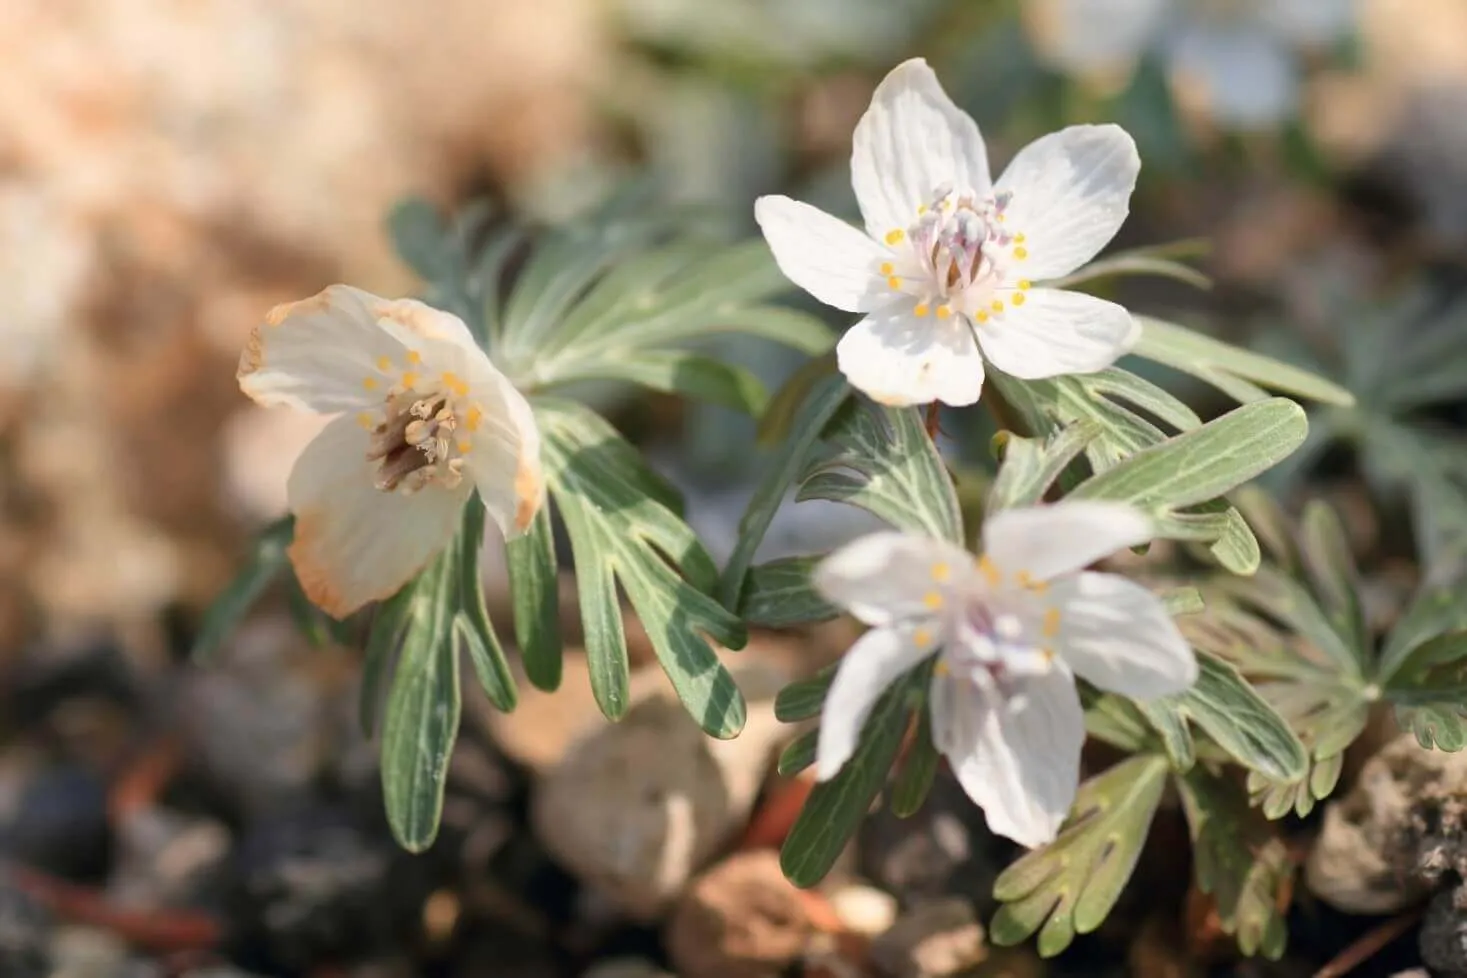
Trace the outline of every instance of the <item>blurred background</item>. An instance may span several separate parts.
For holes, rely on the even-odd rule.
[[[309,975],[654,975],[669,962],[684,976],[913,973],[912,947],[862,943],[931,897],[968,926],[991,909],[986,887],[1005,852],[942,783],[918,825],[872,824],[828,900],[782,890],[766,849],[730,841],[789,799],[764,781],[779,732],[753,735],[738,775],[746,784],[677,859],[653,845],[623,877],[668,874],[656,898],[626,898],[570,843],[556,843],[536,787],[564,767],[570,806],[614,808],[567,758],[597,722],[573,652],[555,702],[532,695],[509,720],[470,703],[443,842],[424,858],[398,855],[376,813],[374,751],[355,729],[357,652],[312,645],[269,603],[208,670],[185,662],[201,610],[229,582],[255,529],[284,512],[285,475],[319,421],[251,406],[234,384],[239,347],[268,307],[343,281],[389,296],[416,290],[381,229],[388,207],[410,192],[448,209],[487,196],[515,220],[564,221],[632,177],[653,174],[668,199],[714,203],[731,233],[751,235],[754,196],[781,191],[851,217],[850,134],[880,76],[905,57],[924,56],[986,135],[996,171],[1028,140],[1071,122],[1119,121],[1136,136],[1145,165],[1120,247],[1206,237],[1211,292],[1167,282],[1125,286],[1131,307],[1311,366],[1358,392],[1359,408],[1316,415],[1317,436],[1272,482],[1283,493],[1322,492],[1340,503],[1385,606],[1403,591],[1432,547],[1467,531],[1467,304],[1467,0],[426,0],[3,0],[0,9],[0,677],[0,851],[15,863],[0,878],[0,976]],[[690,519],[722,560],[759,467],[749,419],[640,397],[615,414],[688,495]],[[838,655],[850,633],[756,636],[750,656],[799,676]],[[813,505],[783,515],[770,545],[792,553],[826,546],[866,523]],[[1112,938],[1052,972],[1123,973],[1136,962],[1130,937]],[[763,348],[738,351],[774,386],[800,364]],[[986,433],[947,424],[956,456],[981,463]],[[1223,403],[1166,377],[1200,411]],[[1002,966],[1037,975],[1038,961],[1021,955]]]

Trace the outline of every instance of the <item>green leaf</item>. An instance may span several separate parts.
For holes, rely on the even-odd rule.
[[[1099,425],[1092,420],[1083,419],[1065,426],[1042,440],[1012,437],[1006,440],[1001,466],[991,492],[988,507],[989,512],[1041,503],[1048,489],[1099,434]]]
[[[818,730],[810,730],[803,733],[788,744],[781,753],[777,761],[776,770],[781,777],[792,778],[812,766],[815,762],[818,743]]]
[[[925,802],[933,784],[941,759],[932,738],[930,709],[919,709],[916,731],[900,770],[892,787],[890,805],[892,811],[898,818],[907,818],[917,813]],[[923,672],[930,677],[930,666]]]
[[[962,522],[953,483],[915,408],[889,409],[862,398],[847,403],[828,425],[825,433],[830,450],[805,470],[797,500],[818,498],[858,505],[898,528],[943,539],[963,545]]]
[[[1141,338],[1131,353],[1174,368],[1206,382],[1243,403],[1258,399],[1257,386],[1327,404],[1348,407],[1355,403],[1354,395],[1348,390],[1328,380],[1271,358],[1212,339],[1175,324],[1144,316],[1137,316],[1143,328]]]
[[[811,574],[822,558],[804,556],[779,559],[750,569],[743,591],[739,614],[747,624],[770,628],[780,628],[832,619],[841,614],[840,609],[826,601],[813,587]]]
[[[209,662],[232,632],[237,629],[271,584],[283,573],[288,573],[289,563],[287,549],[293,536],[293,517],[288,516],[267,526],[255,538],[243,566],[233,580],[209,607],[202,620],[190,654],[199,663]]]
[[[1163,790],[1168,770],[1166,759],[1155,755],[1142,755],[1128,759],[1081,785],[1069,818],[1054,842],[1023,856],[998,876],[993,895],[1003,903],[990,926],[990,937],[999,947],[1017,944],[1038,930],[1038,949],[1041,956],[1052,957],[1068,947],[1076,934],[1092,933],[1104,921],[1133,872]]]
[[[389,237],[399,258],[426,282],[439,282],[451,280],[459,271],[458,256],[453,247],[443,217],[431,203],[422,198],[408,197],[398,202],[389,213],[386,223]]]
[[[377,716],[383,697],[382,684],[389,674],[394,659],[406,636],[410,621],[407,613],[416,587],[416,583],[410,583],[377,607],[365,649],[362,684],[359,696],[359,721],[364,735],[370,739],[375,731]]]
[[[452,547],[454,554],[458,610],[453,623],[454,646],[468,656],[477,678],[490,702],[502,711],[513,710],[518,700],[515,681],[489,617],[484,596],[479,557],[485,531],[486,511],[476,492],[466,505],[460,530]]]
[[[806,467],[809,457],[826,425],[851,395],[851,390],[839,374],[823,378],[812,389],[810,395],[798,412],[793,427],[794,435],[782,443],[772,459],[765,475],[751,498],[739,525],[738,539],[720,580],[718,590],[719,599],[726,608],[733,609],[739,606],[747,572],[777,510]]]
[[[381,747],[384,799],[391,828],[400,845],[412,852],[424,852],[436,838],[442,807],[448,764],[457,734],[461,707],[459,673],[452,633],[455,548],[450,547],[407,587],[403,614],[405,629],[383,723]]]
[[[789,683],[777,694],[774,706],[775,718],[784,723],[801,722],[819,715],[827,692],[835,673],[835,666],[822,670],[815,676]]]
[[[710,735],[725,738],[737,735],[745,720],[745,704],[736,684],[710,645],[709,639],[735,649],[747,640],[742,624],[708,595],[717,580],[717,569],[692,531],[651,493],[653,479],[635,452],[599,415],[568,401],[537,399],[534,405],[544,441],[543,452],[549,485],[569,534],[575,561],[593,690],[604,713],[614,720],[627,708],[627,652],[615,588],[620,584],[640,619],[663,668],[684,706]]]
[[[625,381],[664,393],[675,393],[691,399],[704,401],[757,417],[764,411],[768,396],[761,382],[747,369],[683,350],[646,350],[612,354],[565,369],[557,377],[557,383],[568,383],[585,380]]]
[[[1206,241],[1200,240],[1134,249],[1097,259],[1069,275],[1049,284],[1056,288],[1072,289],[1077,285],[1109,277],[1144,275],[1173,279],[1203,290],[1211,289],[1211,279],[1199,270],[1175,260],[1171,255],[1206,252]]]
[[[876,702],[865,724],[856,751],[834,778],[815,785],[781,849],[781,865],[787,878],[800,888],[812,886],[825,876],[840,855],[881,790],[899,750],[914,704],[921,700],[920,668],[891,686]]]
[[[1242,406],[1197,429],[1141,451],[1091,478],[1074,492],[1072,497],[1124,501],[1150,509],[1170,510],[1208,501],[1255,477],[1299,447],[1308,431],[1304,411],[1290,400],[1275,398]]]
[[[1459,554],[1450,559],[1440,560],[1429,568],[1411,603],[1386,638],[1381,653],[1377,676],[1378,682],[1389,683],[1415,649],[1433,637],[1448,632],[1467,629],[1467,602],[1462,601],[1465,555]]]
[[[1197,767],[1178,781],[1193,841],[1194,865],[1199,888],[1214,897],[1223,932],[1235,935],[1241,950],[1248,955],[1261,953],[1270,960],[1278,960],[1283,953],[1288,935],[1280,904],[1294,873],[1284,842],[1250,810],[1232,782]]]
[[[547,691],[556,690],[561,682],[563,649],[559,611],[558,569],[549,506],[542,505],[526,533],[506,545],[516,640],[519,646],[527,678],[537,688]]]
[[[1384,689],[1385,697],[1396,706],[1396,718],[1403,728],[1413,732],[1423,747],[1455,752],[1467,745],[1467,630],[1442,634],[1426,640],[1405,655]]]
[[[1185,692],[1137,705],[1163,736],[1178,771],[1189,770],[1193,754],[1190,743],[1183,745],[1174,715],[1186,718],[1205,731],[1229,756],[1244,766],[1283,781],[1303,776],[1307,771],[1308,755],[1286,721],[1232,666],[1206,654],[1198,654],[1199,675],[1195,684]]]

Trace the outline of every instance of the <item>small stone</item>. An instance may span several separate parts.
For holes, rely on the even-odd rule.
[[[157,808],[147,808],[129,814],[120,822],[117,833],[119,844],[118,864],[109,881],[109,893],[119,904],[137,906],[191,906],[221,895],[230,853],[231,835],[222,822]]]
[[[1354,787],[1343,799],[1331,802],[1325,809],[1324,826],[1306,864],[1305,879],[1311,891],[1339,909],[1356,914],[1382,914],[1398,911],[1419,900],[1432,886],[1422,874],[1421,820],[1424,809],[1434,806],[1437,799],[1467,795],[1467,752],[1453,753],[1423,749],[1412,734],[1402,734],[1366,762]]]
[[[20,858],[33,867],[72,880],[93,880],[99,878],[107,864],[110,845],[107,809],[106,784],[97,773],[77,765],[68,764],[40,769],[20,791],[13,813],[0,821],[0,852]]]
[[[652,962],[642,958],[618,958],[597,963],[582,974],[582,978],[676,978],[673,974]]]
[[[889,930],[898,917],[898,904],[896,898],[877,888],[862,884],[848,884],[837,889],[829,895],[828,899],[840,922],[849,932],[874,937]]]
[[[5,874],[0,873],[0,974],[10,978],[47,978],[52,969],[51,941],[54,921],[48,911],[30,895],[13,884]]]
[[[82,926],[64,926],[54,932],[51,951],[54,964],[51,978],[131,978],[144,972],[130,965],[127,944],[109,932]]]
[[[667,952],[676,971],[683,978],[777,978],[801,957],[814,930],[799,890],[784,877],[776,851],[754,850],[735,854],[698,877],[679,900],[666,929]]]
[[[1417,943],[1423,960],[1434,974],[1448,978],[1462,978],[1467,975],[1467,887],[1460,887],[1454,890],[1443,890],[1432,899],[1426,911]]]
[[[755,664],[734,673],[748,701],[748,721],[739,737],[722,741],[708,737],[675,698],[657,692],[637,702],[620,722],[596,727],[568,748],[563,759],[541,779],[532,801],[532,822],[547,850],[577,876],[603,891],[627,916],[647,922],[655,920],[695,873],[725,846],[746,822],[784,729],[773,717],[773,695],[783,680]]]
[[[880,972],[892,978],[943,978],[957,974],[982,962],[986,956],[985,933],[969,900],[951,897],[923,903],[909,911],[871,944],[870,958]]]

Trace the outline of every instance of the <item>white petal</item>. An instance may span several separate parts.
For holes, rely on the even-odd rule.
[[[288,552],[305,594],[328,614],[341,618],[372,600],[389,597],[449,543],[460,522],[463,504],[471,488],[467,480],[455,491],[429,487],[411,496],[379,491],[374,486],[376,464],[367,461],[369,434],[350,415],[334,419],[302,453],[289,477],[286,494],[295,517],[294,540]]]
[[[881,532],[861,537],[830,554],[813,572],[813,585],[828,600],[841,606],[866,624],[879,625],[937,611],[970,582],[973,572],[971,555],[956,546],[937,539],[914,534]]]
[[[470,386],[470,397],[481,412],[466,418],[463,434],[472,445],[467,455],[467,466],[490,518],[499,528],[506,539],[512,539],[528,529],[545,498],[545,485],[541,459],[541,439],[530,404],[481,353],[465,367]]]
[[[816,753],[816,774],[819,781],[833,777],[851,756],[859,740],[860,731],[874,704],[884,690],[899,677],[931,654],[931,649],[919,646],[912,641],[908,630],[893,628],[877,628],[866,633],[845,653],[824,702]]]
[[[877,297],[890,294],[879,277],[879,264],[889,256],[886,250],[856,228],[810,205],[782,196],[763,196],[755,202],[755,216],[781,270],[790,280],[825,304],[845,311],[860,312],[869,311]]]
[[[945,182],[957,191],[986,192],[991,184],[985,145],[976,123],[950,100],[924,59],[917,58],[898,65],[879,84],[853,135],[852,182],[870,237],[882,241],[890,231],[907,228],[916,220],[918,206],[929,203],[934,191]]]
[[[1008,309],[978,324],[978,336],[983,355],[1003,372],[1022,379],[1039,379],[1063,375],[1089,373],[1104,369],[1126,354],[1140,338],[1140,326],[1123,306],[1085,294],[1059,289],[1033,288],[1023,292],[1023,305],[1012,305],[1016,292],[1008,293]]]
[[[919,318],[913,315],[909,304],[872,314],[849,329],[837,344],[838,367],[852,385],[879,403],[894,406],[925,404],[937,401],[953,406],[969,405],[979,400],[984,376],[983,362],[970,325],[962,315],[941,319],[931,315]]]
[[[1182,692],[1195,682],[1198,669],[1195,656],[1158,597],[1134,581],[1113,574],[1086,572],[1055,580],[1044,596],[1058,612],[1050,631],[1058,629],[1051,646],[1075,673],[1101,689],[1144,700]]]
[[[1225,126],[1241,129],[1262,129],[1271,127],[1294,114],[1298,99],[1298,67],[1284,42],[1257,23],[1229,26],[1195,23],[1180,30],[1169,51],[1173,70],[1199,85],[1204,92],[1211,115]]]
[[[1026,278],[1043,281],[1070,273],[1092,258],[1112,239],[1126,219],[1141,163],[1133,138],[1118,125],[1075,125],[1035,140],[1017,154],[995,184],[997,193],[1013,193],[1005,214],[1005,232],[1023,235],[1027,257],[1015,269]]]
[[[240,359],[237,376],[242,391],[264,406],[286,406],[324,414],[378,405],[390,382],[379,365],[379,357],[400,362],[405,351],[401,343],[379,324],[373,307],[384,300],[348,285],[332,285],[311,298],[274,307],[252,332]]]
[[[1360,0],[1273,0],[1261,5],[1258,15],[1280,36],[1294,44],[1313,47],[1323,47],[1332,43],[1354,26]]]
[[[465,323],[457,316],[413,299],[374,299],[370,309],[381,327],[399,340],[403,346],[418,353],[423,370],[464,372],[471,361],[487,358]]]
[[[985,520],[982,531],[985,554],[1004,575],[1026,574],[1034,581],[1045,581],[1057,575],[1079,570],[1103,557],[1150,540],[1155,533],[1151,522],[1142,512],[1126,504],[1099,501],[1075,500],[1051,504],[1003,510]]]
[[[1030,0],[1024,9],[1038,50],[1045,60],[1065,71],[1083,73],[1123,67],[1141,55],[1156,36],[1170,5],[1170,0]]]
[[[1032,849],[1053,840],[1072,804],[1078,786],[1080,755],[1085,737],[1083,712],[1071,675],[1061,666],[1044,674],[1007,684],[1004,692],[950,676],[933,678],[931,701],[934,743],[948,759],[964,791],[983,809],[990,830]]]

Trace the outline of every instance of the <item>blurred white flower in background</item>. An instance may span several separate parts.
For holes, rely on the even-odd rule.
[[[1142,699],[1174,694],[1190,687],[1197,677],[1196,657],[1156,595],[1120,575],[1083,571],[1093,561],[1151,538],[1152,524],[1138,509],[1115,503],[1081,501],[1003,511],[985,520],[981,558],[938,539],[892,532],[872,533],[832,554],[814,571],[814,584],[823,595],[872,628],[845,654],[823,704],[816,758],[817,778],[832,778],[854,753],[864,721],[884,689],[925,660],[938,655],[929,695],[933,743],[948,760],[964,791],[983,809],[990,830],[1032,848],[1053,840],[1074,800],[1085,733],[1084,716],[1075,685],[1076,675],[1102,689]]]
[[[1080,76],[1128,70],[1139,57],[1155,49],[1177,80],[1195,87],[1202,95],[1213,118],[1224,127],[1242,129],[1269,128],[1293,116],[1298,109],[1301,79],[1300,52],[1329,47],[1353,28],[1358,0],[1027,0],[1026,19],[1039,56],[1060,71]]]

